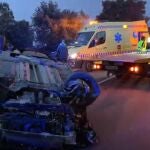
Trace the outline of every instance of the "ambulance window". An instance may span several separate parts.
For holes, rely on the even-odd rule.
[[[88,32],[82,32],[78,33],[76,40],[68,44],[71,46],[79,46],[86,45],[89,41],[93,35],[95,33],[92,31]]]
[[[97,39],[96,44],[97,45],[99,45],[105,43],[105,37],[106,39],[105,31],[100,31],[102,32],[98,32],[95,36],[96,41]]]
[[[105,43],[106,37],[106,32],[104,31],[103,31],[96,33],[96,34],[90,44],[89,47],[92,47]]]
[[[77,42],[84,44],[82,45],[86,45],[94,33],[95,32],[81,32],[83,33],[79,33],[77,38],[76,41],[79,41]]]

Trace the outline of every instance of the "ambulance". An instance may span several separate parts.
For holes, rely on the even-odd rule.
[[[149,36],[147,24],[146,24],[145,20],[139,20],[141,21],[125,22],[103,22],[92,25],[88,25],[81,29],[78,34],[76,39],[71,43],[68,46],[69,58],[69,62],[72,66],[77,68],[81,68],[84,70],[89,71],[102,69],[103,65],[101,60],[107,55],[113,55],[117,54],[133,52],[136,51],[138,42],[142,36],[145,36],[147,41]]]

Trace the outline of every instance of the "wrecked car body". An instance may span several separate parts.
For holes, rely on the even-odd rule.
[[[86,108],[89,105],[94,102],[101,92],[96,81],[88,74],[81,72],[73,72],[67,64],[51,60],[41,54],[36,53],[31,55],[25,54],[21,55],[17,55],[7,52],[2,52],[0,55],[0,83],[1,89],[0,100],[0,138],[2,143],[15,143],[26,146],[30,146],[36,148],[48,149],[53,148],[61,148],[67,146],[86,146],[92,144],[96,141],[96,134],[89,124],[87,119]]]

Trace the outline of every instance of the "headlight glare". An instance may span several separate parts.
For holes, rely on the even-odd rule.
[[[74,59],[77,57],[77,53],[75,53],[71,55],[71,58]]]

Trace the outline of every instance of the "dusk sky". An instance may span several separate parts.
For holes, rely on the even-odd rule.
[[[101,4],[102,0],[51,0],[57,3],[59,8],[63,10],[63,9],[67,9],[75,11],[79,11],[82,10],[92,18],[92,19],[102,11],[102,7]],[[31,21],[31,19],[32,15],[37,7],[40,6],[40,2],[43,1],[49,2],[48,1],[50,0],[0,0],[0,2],[7,2],[12,10],[14,14],[16,20],[21,20],[25,19],[26,20]],[[150,0],[147,0],[146,9],[146,15],[149,16],[150,16]]]

